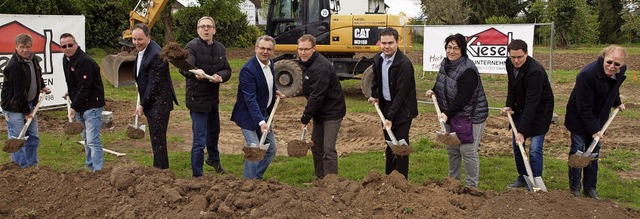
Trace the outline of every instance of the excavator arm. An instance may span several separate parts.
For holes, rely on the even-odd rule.
[[[116,55],[107,55],[102,60],[102,73],[109,82],[116,87],[134,83],[134,65],[136,57],[136,52],[129,52],[133,46],[131,39],[135,24],[140,23],[147,24],[149,28],[152,28],[155,23],[168,2],[168,0],[139,0],[134,9],[129,13],[129,29],[122,32],[122,35],[119,43],[126,46],[124,50]]]

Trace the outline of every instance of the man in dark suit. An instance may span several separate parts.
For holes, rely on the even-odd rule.
[[[523,175],[527,174],[525,166],[517,142],[524,143],[526,138],[531,138],[529,157],[533,177],[541,177],[543,172],[543,145],[545,136],[548,131],[552,120],[554,103],[554,97],[547,74],[543,66],[527,54],[527,42],[517,39],[508,44],[509,56],[506,61],[506,68],[508,76],[508,94],[506,102],[506,106],[502,109],[502,114],[505,115],[513,110],[513,118],[518,134],[513,136],[512,144],[515,162],[519,176],[514,182],[506,187],[513,188],[525,187],[527,185]],[[535,185],[545,190],[544,185]]]
[[[382,51],[374,56],[372,94],[368,101],[372,103],[378,103],[384,115],[386,120],[383,126],[390,127],[397,139],[405,139],[409,145],[409,133],[412,121],[418,114],[417,106],[416,89],[413,66],[408,57],[398,50],[398,31],[392,28],[385,28],[380,33],[380,46]],[[385,173],[389,174],[396,170],[408,179],[409,156],[394,155],[390,147],[387,146],[385,154],[386,162]],[[390,139],[387,133],[383,130],[386,141]]]
[[[138,92],[140,100],[140,104],[136,107],[136,114],[140,115],[144,112],[148,122],[154,159],[154,167],[162,169],[169,168],[167,149],[166,135],[170,113],[173,108],[173,103],[178,104],[169,71],[168,63],[160,58],[161,47],[154,41],[150,40],[149,29],[147,25],[139,23],[135,25],[132,34],[132,41],[138,52],[137,58],[135,64],[135,77],[138,87]]]
[[[274,51],[275,41],[272,37],[264,35],[258,38],[256,42],[255,49],[256,56],[250,59],[243,67],[240,72],[237,99],[232,114],[231,119],[240,127],[248,145],[254,144],[259,146],[259,141],[263,134],[267,134],[264,144],[270,144],[263,159],[255,162],[245,160],[243,177],[246,179],[262,179],[263,175],[276,153],[276,143],[274,135],[269,124],[266,123],[274,106],[277,96],[284,99],[284,95],[277,90],[274,74],[274,68],[273,63],[270,58]]]

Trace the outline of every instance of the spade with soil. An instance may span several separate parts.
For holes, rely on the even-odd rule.
[[[384,126],[384,124],[386,120],[384,116],[379,107],[378,103],[374,103],[374,105],[381,120],[381,121],[391,140],[392,141],[386,141],[387,144],[392,150],[395,155],[405,156],[410,154],[412,151],[412,147],[406,143],[405,139],[397,140],[391,129],[391,127],[388,127]]]
[[[440,118],[441,112],[435,95],[434,93],[431,97],[437,113],[437,118],[441,127],[441,130],[436,132],[437,136],[435,140],[449,146],[458,146],[462,143],[461,142],[458,138],[455,132],[448,133],[445,126],[445,121]]]
[[[523,177],[527,185],[528,190],[533,192],[542,191],[547,192],[546,187],[541,177],[534,177],[531,168],[529,160],[527,155],[524,149],[523,143],[516,141],[520,151],[527,174]],[[511,115],[512,112],[507,113],[507,114],[511,127],[514,136],[517,136],[518,132],[514,122]]]
[[[31,113],[32,117],[26,120],[26,121],[18,136],[19,137],[10,136],[7,140],[4,147],[3,146],[3,151],[9,153],[13,153],[21,149],[24,145],[28,137],[29,136],[25,137],[26,132],[37,112],[39,108],[43,101],[45,94],[40,92],[38,101]]]
[[[313,143],[309,143],[305,141],[305,136],[307,131],[306,127],[302,129],[302,132],[299,140],[297,139],[288,142],[287,152],[290,157],[302,157],[306,156],[309,148],[313,146]]]
[[[568,165],[574,168],[583,168],[589,165],[592,160],[594,160],[598,153],[592,153],[595,147],[599,141],[601,137],[596,136],[588,147],[586,152],[578,151],[574,154],[569,157]],[[613,113],[603,126],[600,132],[604,133],[619,111],[619,108],[616,108]]]
[[[262,160],[263,159],[266,152],[270,145],[270,143],[268,144],[264,144],[268,131],[267,133],[266,131],[262,133],[259,143],[259,145],[254,144],[256,143],[252,143],[248,146],[245,146],[243,149],[245,159],[246,159],[253,162]],[[271,127],[271,123],[272,123],[275,112],[280,101],[280,97],[278,95],[275,102],[269,117],[267,123],[266,123],[268,127]]]
[[[127,129],[127,136],[132,139],[140,139],[144,138],[146,125],[139,125],[139,116],[136,112],[134,124],[129,124],[129,125]],[[141,104],[140,103],[140,98],[138,94],[136,107]]]
[[[68,135],[76,135],[82,133],[83,129],[83,125],[77,121],[73,121],[73,119],[71,116],[71,106],[70,108],[71,102],[69,96],[67,96],[66,98],[65,96],[68,114],[67,115],[69,122],[64,125],[64,133]]]

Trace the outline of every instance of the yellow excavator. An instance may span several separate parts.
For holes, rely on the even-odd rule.
[[[387,27],[391,27],[399,31],[399,50],[407,52],[412,49],[411,30],[408,26],[409,20],[404,14],[398,15],[379,14],[377,9],[356,15],[348,14],[343,15],[339,12],[341,8],[339,0],[272,0],[269,4],[266,33],[276,39],[276,52],[286,52],[275,58],[275,74],[277,86],[280,91],[289,96],[299,95],[302,90],[302,67],[296,62],[297,56],[297,39],[304,34],[310,34],[316,37],[316,51],[324,55],[333,65],[340,79],[360,79],[363,94],[368,97],[372,94],[370,89],[373,77],[372,65],[373,61],[370,56],[380,51],[379,41],[379,31]],[[369,3],[376,3],[384,6],[384,0],[369,0]]]
[[[305,34],[311,34],[317,38],[316,51],[324,55],[333,65],[340,79],[360,79],[362,91],[365,96],[369,97],[371,93],[370,88],[373,76],[371,54],[381,51],[378,43],[379,31],[389,26],[399,31],[399,50],[406,52],[412,50],[411,33],[411,28],[407,26],[409,19],[404,15],[391,15],[380,13],[376,10],[355,15],[340,15],[340,0],[270,0],[268,6],[267,24],[266,29],[267,34],[274,37],[277,44],[275,50],[283,54],[274,58],[276,82],[279,90],[288,96],[295,96],[300,94],[302,89],[302,68],[297,62],[297,39]],[[106,56],[103,60],[103,67],[108,80],[115,86],[133,83],[132,73],[135,54],[124,53]],[[167,2],[166,0],[140,0],[136,7],[130,14],[130,29],[123,32],[122,39],[130,41],[131,31],[135,23],[142,22],[152,27]],[[384,0],[367,0],[372,2],[384,5]],[[261,0],[251,0],[256,4]]]
[[[152,28],[168,1],[166,0],[139,0],[135,8],[129,13],[129,29],[122,32],[122,36],[119,43],[123,45],[123,51],[115,55],[108,55],[102,59],[103,73],[108,81],[116,87],[134,83],[133,73],[135,60],[137,53],[134,49],[132,52],[133,45],[131,41],[132,31],[136,23],[143,23]]]

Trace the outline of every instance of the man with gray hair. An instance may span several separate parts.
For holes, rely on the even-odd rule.
[[[180,70],[180,72],[186,79],[186,105],[189,110],[192,121],[193,144],[191,151],[191,162],[193,177],[199,177],[203,175],[203,164],[206,163],[214,168],[217,173],[226,173],[220,161],[218,145],[220,130],[219,101],[219,85],[229,80],[231,76],[231,69],[226,56],[226,50],[224,45],[214,39],[216,32],[216,28],[215,23],[211,17],[206,16],[199,19],[197,23],[197,29],[198,37],[187,43],[186,48],[189,53],[189,57],[185,60],[198,69],[195,72]],[[204,149],[207,148],[207,158],[204,157]],[[205,75],[211,76],[212,80],[206,80]]]
[[[19,34],[16,38],[16,46],[15,51],[4,70],[3,84],[0,102],[7,125],[7,129],[8,137],[18,137],[21,130],[25,125],[27,119],[33,118],[25,134],[27,138],[23,147],[16,151],[11,153],[11,160],[24,168],[32,166],[37,166],[38,162],[37,150],[39,142],[37,117],[33,114],[33,110],[39,100],[38,96],[40,92],[51,93],[50,89],[45,86],[42,76],[42,69],[39,64],[39,59],[32,51],[33,42],[31,37],[27,34]]]
[[[236,102],[232,114],[231,119],[239,126],[248,145],[259,145],[260,138],[266,134],[265,144],[270,144],[263,159],[259,161],[250,161],[245,159],[244,170],[244,179],[262,179],[267,168],[276,154],[276,143],[273,130],[266,122],[271,113],[274,109],[274,104],[277,97],[284,98],[284,94],[277,90],[274,74],[274,63],[270,59],[274,52],[275,45],[275,41],[272,37],[264,35],[258,38],[254,50],[256,55],[247,62],[240,71],[238,89]]]
[[[627,51],[622,47],[615,45],[611,45],[603,49],[597,60],[589,64],[579,72],[576,78],[576,82],[570,96],[566,107],[565,126],[571,133],[571,147],[569,152],[569,156],[573,155],[579,150],[584,152],[591,143],[597,138],[602,139],[604,133],[601,130],[608,118],[612,107],[622,110],[626,109],[620,98],[620,93],[619,88],[626,78],[625,73],[627,69],[625,62],[627,58]],[[598,167],[598,155],[585,168],[576,168],[569,166],[569,182],[572,195],[579,197],[581,188],[585,196],[595,199],[599,199],[596,190]],[[597,143],[592,153],[599,153],[601,143]]]

